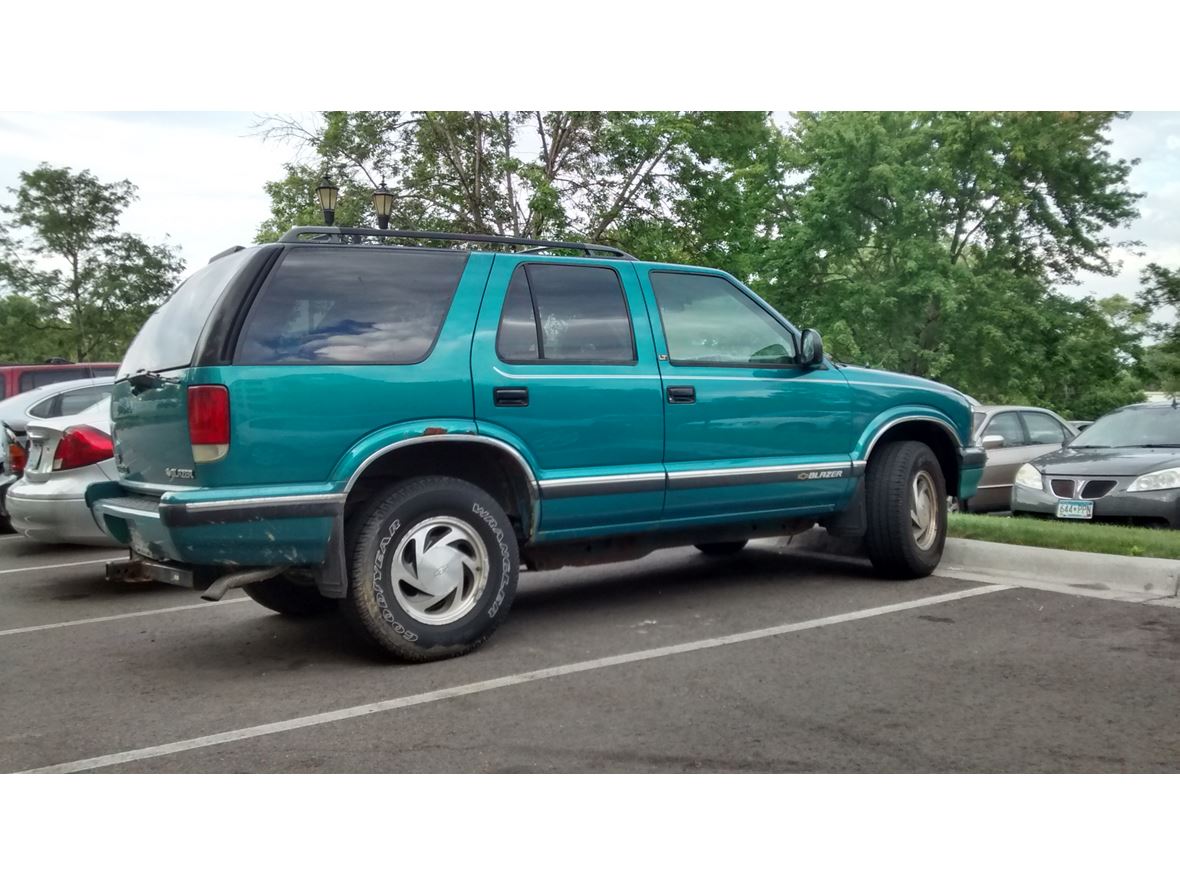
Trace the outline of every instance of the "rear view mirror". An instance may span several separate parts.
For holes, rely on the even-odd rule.
[[[820,335],[815,329],[805,329],[801,335],[799,364],[804,367],[813,367],[821,364],[824,356],[823,343]]]
[[[989,450],[1003,447],[1006,439],[1000,435],[988,435],[983,437],[981,441],[984,448]]]

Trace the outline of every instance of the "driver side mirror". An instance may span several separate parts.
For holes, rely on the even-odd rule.
[[[822,338],[815,329],[804,329],[800,338],[800,347],[799,364],[803,367],[813,367],[822,364],[824,353]]]
[[[983,448],[987,450],[996,449],[1003,447],[1006,439],[1001,435],[995,434],[983,436],[981,441]]]

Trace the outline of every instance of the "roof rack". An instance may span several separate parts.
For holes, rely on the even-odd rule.
[[[280,242],[298,242],[307,237],[322,239],[337,237],[343,242],[347,242],[347,238],[361,238],[441,240],[463,242],[488,243],[530,247],[522,252],[534,253],[555,249],[565,249],[585,252],[587,256],[600,253],[628,260],[637,260],[634,256],[616,247],[596,244],[542,240],[487,234],[465,234],[452,232],[395,230],[362,228],[314,226],[294,227],[281,237]]]

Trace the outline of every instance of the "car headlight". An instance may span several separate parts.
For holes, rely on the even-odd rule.
[[[1043,483],[1042,474],[1030,463],[1025,463],[1020,467],[1015,476],[1014,482],[1018,485],[1022,487],[1039,491],[1043,489]]]
[[[1180,468],[1169,468],[1145,474],[1138,477],[1127,488],[1127,492],[1141,492],[1180,488]]]

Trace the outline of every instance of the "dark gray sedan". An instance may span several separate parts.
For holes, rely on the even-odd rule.
[[[1180,409],[1171,404],[1147,403],[1124,407],[1102,417],[1059,450],[1034,459],[1020,467],[1015,476],[1010,506],[1014,514],[1033,514],[1065,519],[1109,521],[1180,528]]]

